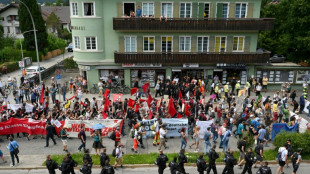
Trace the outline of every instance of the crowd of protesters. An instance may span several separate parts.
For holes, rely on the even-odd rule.
[[[138,154],[138,147],[144,148],[143,143],[143,138],[146,132],[143,124],[138,124],[141,120],[158,119],[153,126],[154,136],[153,146],[158,146],[158,150],[170,148],[166,146],[167,136],[166,122],[162,122],[161,118],[179,118],[188,119],[189,126],[180,130],[181,141],[180,150],[183,155],[187,145],[186,132],[194,138],[194,143],[189,148],[195,145],[194,152],[199,152],[200,141],[204,142],[204,155],[209,155],[210,160],[208,174],[211,169],[216,170],[213,163],[216,159],[215,144],[219,143],[219,148],[222,148],[224,153],[228,152],[227,161],[233,154],[228,145],[230,138],[235,137],[246,142],[248,137],[253,137],[258,148],[254,149],[257,161],[248,163],[249,153],[253,153],[253,149],[247,149],[243,146],[239,147],[240,153],[239,161],[230,162],[226,169],[229,173],[233,172],[233,165],[242,166],[245,161],[244,172],[250,170],[251,165],[259,165],[264,166],[263,159],[263,149],[265,145],[267,148],[273,123],[285,123],[291,126],[299,121],[294,116],[290,117],[290,112],[301,114],[304,109],[308,93],[308,82],[303,82],[303,93],[297,102],[296,97],[296,90],[292,90],[290,83],[282,83],[280,91],[276,91],[273,96],[262,97],[262,93],[267,91],[268,77],[258,78],[252,78],[241,87],[240,81],[234,78],[223,85],[217,76],[212,79],[196,79],[188,76],[163,79],[158,79],[153,92],[150,88],[148,82],[139,87],[139,79],[135,82],[132,102],[127,98],[117,101],[111,101],[108,89],[102,91],[102,82],[98,83],[100,95],[103,99],[100,107],[95,96],[91,99],[83,97],[83,93],[87,93],[87,80],[80,76],[71,79],[66,83],[62,84],[52,77],[50,86],[40,85],[26,79],[22,75],[19,85],[15,78],[7,77],[8,85],[13,90],[12,94],[16,104],[23,104],[23,106],[15,111],[4,109],[0,114],[2,123],[12,117],[17,118],[31,118],[35,120],[46,120],[47,124],[46,147],[49,146],[50,137],[56,145],[53,129],[53,121],[66,119],[79,120],[101,119],[105,116],[109,119],[123,119],[130,129],[130,133],[125,131],[125,124],[115,132],[116,161],[115,168],[119,163],[122,167],[122,145],[120,139],[121,135],[130,134],[133,141],[132,151]],[[96,131],[90,136],[94,137],[94,147],[97,155],[101,155],[101,148],[105,152],[100,131]],[[197,120],[202,121],[213,120],[213,124],[205,131],[202,140],[199,135],[200,127],[195,126]],[[67,147],[67,140],[68,136],[65,125],[59,135],[63,143],[63,148],[68,154],[63,163],[71,159]],[[3,86],[1,82],[0,91],[3,96],[2,106],[14,102],[9,101],[8,97],[2,89]],[[86,155],[87,154],[85,146],[86,136],[81,132],[81,145],[78,150],[84,149]],[[181,169],[181,173],[185,173],[184,167],[185,159],[179,157],[178,165]],[[92,162],[84,159],[85,172],[92,172],[87,166],[91,168]],[[33,104],[33,111],[29,113],[25,110],[25,102]],[[62,103],[56,99],[57,92],[62,95]],[[102,164],[109,166],[107,162],[103,160]],[[251,96],[251,92],[255,92],[256,96]],[[66,97],[70,93],[70,100]],[[13,138],[14,134],[7,136]],[[30,141],[29,136],[25,135]],[[14,161],[12,156],[13,166]]]

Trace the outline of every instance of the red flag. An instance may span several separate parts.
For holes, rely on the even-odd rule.
[[[152,111],[150,111],[149,114],[149,119],[152,119],[153,115]]]
[[[177,118],[182,118],[183,116],[179,113],[178,112]]]
[[[172,118],[176,113],[176,110],[173,103],[173,98],[171,97],[169,101],[168,112]]]
[[[108,89],[106,89],[104,94],[104,98],[107,98],[110,92],[110,90]]]
[[[83,102],[81,100],[81,103],[79,103],[85,107],[88,106]]]
[[[203,98],[198,102],[203,105],[204,103],[204,98]]]
[[[148,107],[150,107],[150,105],[153,100],[153,99],[149,93],[147,101]]]
[[[74,96],[68,99],[66,97],[66,100],[71,100],[75,98],[77,96]]]
[[[135,112],[138,112],[139,111],[140,105],[139,104],[135,104]]]
[[[190,116],[190,112],[188,111],[190,107],[190,105],[186,104],[185,107],[184,111],[186,116]]]
[[[44,100],[44,94],[45,86],[43,83],[42,86],[40,98],[40,103],[43,104]]]
[[[136,93],[137,93],[138,89],[135,87],[136,88],[132,88],[131,91],[131,96]]]
[[[123,94],[113,94],[113,102],[121,102],[122,100],[122,98]]]
[[[130,98],[129,97],[128,106],[132,108],[133,108],[135,103],[135,100],[133,100]]]
[[[104,119],[108,118],[108,117],[105,111],[103,111],[102,114],[102,118]]]
[[[104,112],[107,111],[111,103],[110,102],[108,98],[105,98],[104,111]]]
[[[180,100],[182,97],[182,93],[180,89],[179,90],[179,94],[178,95],[180,96],[178,96]]]
[[[142,87],[142,88],[144,92],[145,93],[146,93],[148,88],[149,88],[149,83],[145,83]]]

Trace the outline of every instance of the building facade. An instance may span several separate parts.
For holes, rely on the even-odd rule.
[[[234,77],[244,84],[249,77],[257,75],[257,67],[263,67],[268,64],[270,53],[263,50],[257,50],[258,32],[262,30],[273,30],[274,19],[260,19],[261,0],[211,0],[207,1],[193,0],[177,0],[163,1],[159,0],[147,1],[93,0],[86,1],[78,0],[71,0],[70,5],[71,25],[74,49],[74,60],[78,63],[81,73],[88,79],[90,87],[101,79],[105,80],[109,77],[115,78],[131,88],[134,81],[138,77],[141,86],[145,82],[150,82],[150,86],[154,87],[157,79],[180,77],[186,75],[196,78],[211,78],[217,74],[224,84]]]
[[[10,4],[1,9],[0,10],[0,25],[4,26],[3,27],[4,35],[5,36],[13,37],[18,39],[23,38],[23,36],[19,27],[19,23],[18,10],[19,5],[14,3]]]

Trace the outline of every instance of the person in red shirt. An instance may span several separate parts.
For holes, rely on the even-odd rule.
[[[119,133],[120,127],[117,127],[115,131],[115,147],[117,147],[118,143],[119,141],[120,143],[121,138],[120,131]]]

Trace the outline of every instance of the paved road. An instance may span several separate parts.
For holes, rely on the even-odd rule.
[[[149,174],[158,174],[157,168],[155,167],[146,167],[144,168],[130,168],[120,169],[116,171],[116,174],[145,174],[146,172]],[[45,169],[20,170],[16,169],[8,170],[1,170],[0,168],[0,173],[3,174],[48,174],[48,171]],[[309,172],[310,168],[309,164],[302,163],[297,173],[304,174],[310,173]],[[198,174],[197,169],[196,167],[185,167],[186,171],[190,174]],[[270,165],[273,174],[274,173],[275,174],[278,166],[276,165]],[[288,168],[285,168],[284,171],[287,174],[291,174],[292,172],[292,167]],[[222,173],[222,171],[224,167],[222,164],[221,166],[217,166],[217,169],[218,173]],[[235,166],[234,171],[237,174],[238,174],[242,172],[242,170]],[[100,174],[101,169],[93,169],[92,172],[94,174]],[[165,168],[164,174],[170,174],[170,172],[169,168]],[[77,168],[75,171],[76,174],[81,174]],[[255,174],[257,170],[258,169],[252,169],[252,172]],[[57,174],[61,173],[58,169]]]

